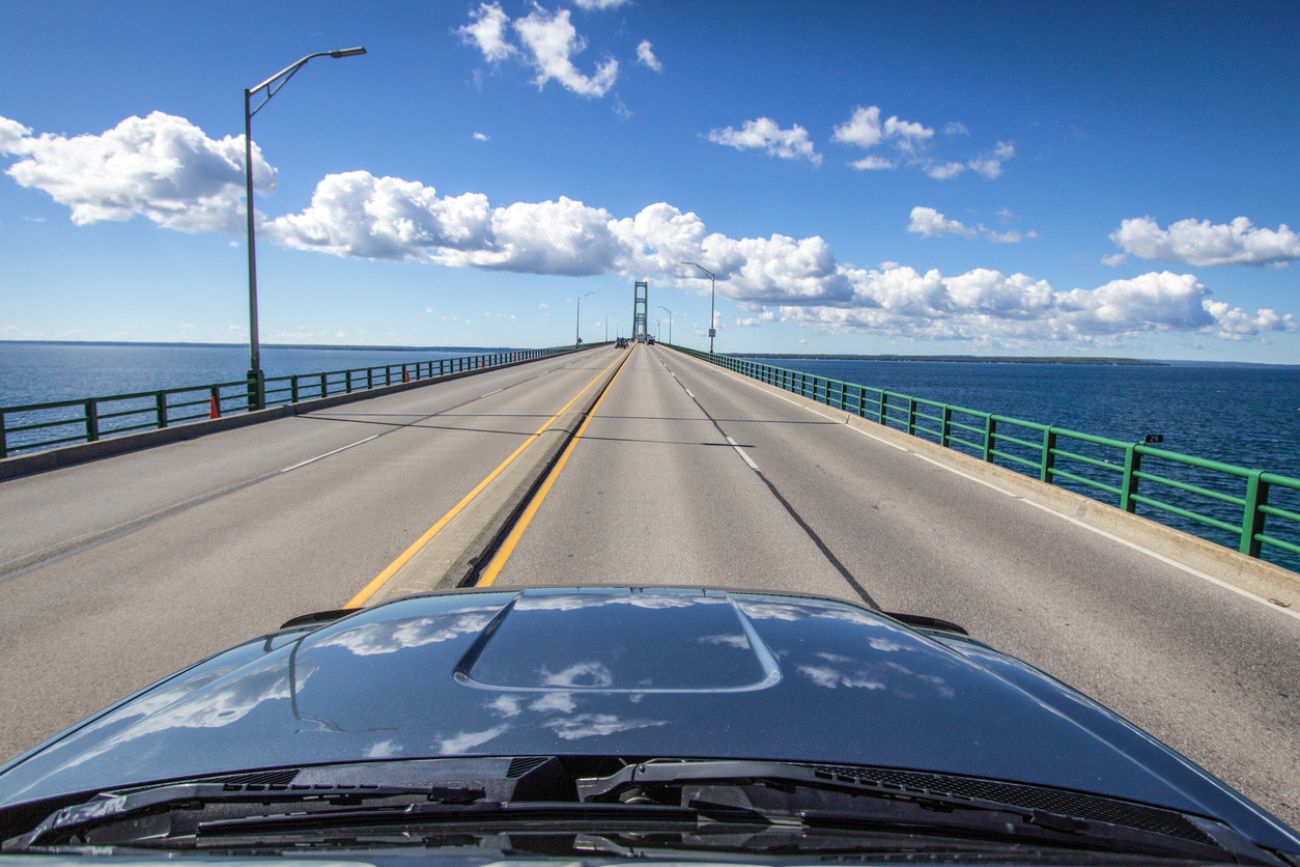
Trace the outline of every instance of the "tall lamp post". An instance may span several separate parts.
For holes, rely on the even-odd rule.
[[[575,322],[575,347],[581,345],[580,328],[580,314],[581,300],[591,294],[595,294],[596,290],[592,290],[577,297],[577,306]]]
[[[669,344],[673,345],[672,334],[672,323],[673,311],[670,309],[662,305],[658,305],[660,310],[661,309],[665,310],[669,315]]]
[[[714,349],[714,341],[716,334],[715,322],[716,318],[715,313],[716,275],[695,262],[683,262],[680,264],[690,265],[694,266],[706,275],[711,280],[711,299],[710,326],[708,331],[709,341],[709,352],[713,355]]]
[[[358,47],[314,53],[299,60],[258,84],[244,90],[246,202],[250,338],[250,368],[248,372],[250,410],[262,409],[265,403],[265,374],[261,368],[258,323],[252,154],[251,149],[251,120],[307,62],[318,57],[342,58],[366,54],[366,48]],[[251,104],[253,95],[264,90],[266,95],[254,109]]]

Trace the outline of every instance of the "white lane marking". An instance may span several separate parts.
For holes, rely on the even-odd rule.
[[[759,471],[758,466],[736,442],[732,437],[727,436],[726,439],[736,452],[753,471]]]
[[[376,434],[303,461],[280,470],[279,473],[285,473],[305,466],[325,458],[368,442],[377,438],[380,434]]]
[[[684,388],[686,392],[686,393],[694,399],[695,395],[691,392],[689,388]]]
[[[484,398],[500,392],[504,390],[504,387],[498,388],[485,394],[481,395],[480,398]]]
[[[1277,605],[1265,598],[1135,543],[1042,505],[1035,503],[992,483],[930,458],[864,430],[845,423],[845,427],[874,441],[908,453],[941,469],[967,479],[1108,539],[1200,579],[1225,589],[1274,611],[1300,621],[1300,612]],[[758,383],[748,381],[743,375],[736,375],[736,379],[764,394],[827,416],[818,410],[762,388]],[[704,366],[706,362],[696,362]]]

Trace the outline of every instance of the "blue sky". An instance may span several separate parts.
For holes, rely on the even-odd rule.
[[[708,283],[680,261],[696,261],[717,272],[719,351],[1098,355],[1300,363],[1297,285],[1300,115],[1295,109],[1300,8],[1292,3],[673,3],[603,0],[395,3],[72,3],[11,0],[4,5],[10,45],[0,69],[0,338],[246,341],[247,318],[242,171],[242,90],[309,52],[365,44],[366,57],[313,60],[256,119],[259,283],[263,342],[553,345],[573,339],[575,297],[584,293],[582,333],[588,341],[629,329],[633,279],[649,279],[653,320],[673,308],[676,341],[701,346],[708,326]]]

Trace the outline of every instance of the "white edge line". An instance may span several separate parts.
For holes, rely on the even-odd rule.
[[[480,396],[480,399],[500,392],[504,390],[504,387],[501,387]]]
[[[305,466],[338,453],[373,440],[377,438],[381,434],[376,434],[303,461],[280,470],[279,473],[285,473]]]
[[[1265,598],[1123,538],[1010,492],[988,481],[971,475],[854,426],[847,424],[847,417],[851,414],[846,413],[845,427],[874,441],[908,453],[941,469],[972,481],[1096,534],[1129,548],[1182,571],[1187,574],[1213,584],[1261,605],[1268,609],[1300,621],[1300,612],[1274,604]],[[735,376],[741,382],[768,396],[775,397],[828,418],[821,410],[768,391],[740,374]],[[742,456],[753,466],[752,462],[741,452]],[[730,372],[720,368],[723,373]]]
[[[758,466],[736,442],[732,437],[727,436],[726,439],[736,452],[752,470],[759,472]]]

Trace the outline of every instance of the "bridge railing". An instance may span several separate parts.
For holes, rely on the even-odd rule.
[[[197,422],[250,411],[256,404],[255,383],[247,379],[208,384],[6,407],[0,407],[0,458],[66,445],[98,441],[103,438]],[[574,345],[537,349],[519,349],[369,367],[269,377],[264,380],[264,406],[272,407],[421,380],[430,380],[474,370],[487,369],[539,358],[575,352]],[[603,344],[586,344],[583,349]]]
[[[1141,442],[1133,443],[954,405],[739,358],[673,347],[697,358],[832,407],[1084,495],[1237,549],[1242,553],[1300,571],[1300,479],[1171,451]]]

